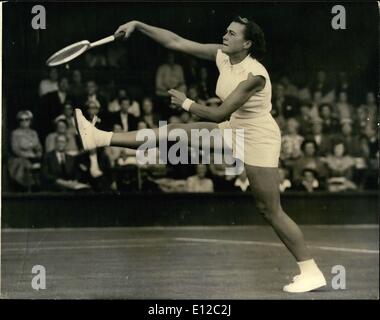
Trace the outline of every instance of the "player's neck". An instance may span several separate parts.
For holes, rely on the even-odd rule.
[[[240,52],[229,55],[229,58],[231,65],[234,65],[239,63],[245,59],[247,57],[248,53],[243,51],[244,52]]]

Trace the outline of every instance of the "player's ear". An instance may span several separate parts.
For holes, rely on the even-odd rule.
[[[254,43],[250,40],[246,40],[243,45],[243,48],[246,49],[250,49],[253,44]]]

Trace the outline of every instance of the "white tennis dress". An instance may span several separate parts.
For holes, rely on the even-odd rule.
[[[225,54],[219,49],[216,58],[216,63],[220,73],[217,83],[216,90],[217,96],[223,101],[235,90],[239,83],[247,79],[249,72],[254,76],[263,76],[266,80],[264,88],[250,97],[248,101],[233,113],[228,121],[223,122],[217,125],[222,131],[223,136],[225,137],[224,129],[232,129],[232,146],[226,137],[225,142],[233,151],[234,156],[249,165],[263,167],[277,167],[280,154],[281,142],[281,136],[280,129],[270,113],[272,107],[271,100],[271,93],[272,91],[270,79],[268,73],[263,65],[249,55],[239,63],[233,65],[230,63],[229,56]],[[242,130],[244,133],[244,139],[241,134]],[[244,143],[244,149],[241,147]]]

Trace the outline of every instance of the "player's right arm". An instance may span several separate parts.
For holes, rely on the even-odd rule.
[[[215,61],[217,52],[222,46],[219,44],[203,44],[186,39],[168,30],[148,25],[139,21],[130,21],[125,24],[120,26],[115,33],[115,34],[121,31],[125,31],[125,39],[129,37],[134,30],[138,30],[163,46],[169,49],[181,52],[195,56],[199,58]]]

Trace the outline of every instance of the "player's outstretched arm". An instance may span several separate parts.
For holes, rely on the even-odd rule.
[[[215,60],[217,51],[222,46],[219,44],[203,44],[186,39],[168,30],[152,26],[139,21],[131,21],[122,25],[116,30],[115,34],[121,31],[125,31],[125,38],[127,38],[132,34],[134,30],[138,30],[144,34],[151,38],[163,46],[169,49],[181,52],[195,56],[199,58],[210,60]]]

